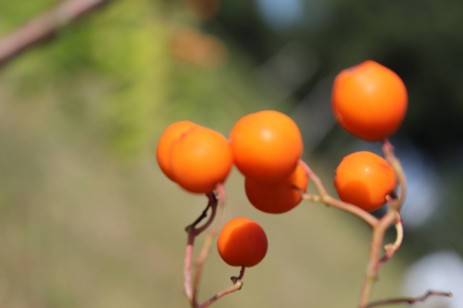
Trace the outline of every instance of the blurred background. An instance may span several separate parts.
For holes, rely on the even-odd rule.
[[[372,58],[397,72],[408,86],[410,101],[405,123],[391,139],[408,176],[409,192],[403,212],[406,239],[399,253],[381,269],[373,297],[418,296],[430,288],[454,292],[454,299],[433,299],[418,307],[463,307],[463,175],[463,73],[463,2],[459,0],[426,1],[276,0],[231,1],[227,0],[115,0],[61,30],[54,38],[10,61],[0,69],[0,307],[188,307],[182,292],[183,251],[187,239],[183,228],[197,217],[205,206],[206,198],[184,192],[162,175],[153,157],[158,137],[164,128],[173,121],[187,119],[216,129],[226,135],[239,116],[262,109],[277,109],[294,117],[305,137],[305,159],[332,192],[333,172],[343,156],[360,148],[380,152],[379,145],[356,140],[335,125],[330,108],[331,81],[340,70]],[[216,307],[355,307],[368,255],[370,229],[358,219],[317,204],[304,203],[286,215],[266,215],[255,210],[245,199],[242,177],[234,170],[226,186],[228,197],[225,220],[242,214],[260,222],[269,236],[269,254],[260,265],[246,272],[244,289],[217,302]],[[18,27],[61,3],[55,0],[13,1],[0,0],[0,37],[5,37]],[[200,296],[202,300],[230,285],[229,277],[239,271],[222,263],[214,249],[205,270]]]

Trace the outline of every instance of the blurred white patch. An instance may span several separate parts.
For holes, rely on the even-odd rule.
[[[463,259],[456,253],[452,251],[443,251],[430,254],[420,259],[409,268],[404,277],[403,285],[403,289],[405,296],[421,296],[429,290],[452,292],[453,296],[451,298],[441,297],[430,297],[423,303],[418,306],[425,308],[463,308]]]
[[[441,185],[442,181],[439,176],[433,163],[425,158],[420,152],[407,146],[403,151],[399,151],[405,155],[399,156],[406,176],[408,189],[406,199],[401,212],[405,227],[417,228],[421,226],[429,220],[436,211],[440,205],[439,194],[441,190]]]

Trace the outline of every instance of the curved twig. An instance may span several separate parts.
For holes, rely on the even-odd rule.
[[[109,2],[109,0],[67,0],[48,12],[33,19],[7,36],[0,41],[0,68],[13,59],[32,47],[50,38],[58,32],[62,28],[84,15],[96,9]]]
[[[365,308],[369,308],[388,305],[399,304],[407,304],[411,305],[419,302],[423,302],[427,300],[429,297],[433,296],[452,297],[452,293],[450,292],[436,291],[432,290],[428,290],[426,293],[421,296],[417,297],[407,297],[388,299],[380,300],[369,303]]]

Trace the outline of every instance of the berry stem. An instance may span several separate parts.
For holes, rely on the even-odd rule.
[[[332,197],[328,195],[326,195],[322,200],[326,205],[339,209],[354,215],[358,217],[364,221],[371,227],[375,226],[378,222],[378,219],[368,212],[354,205],[340,200]]]
[[[379,220],[377,224],[373,226],[373,233],[371,241],[370,253],[365,280],[361,293],[359,307],[362,308],[370,307],[368,303],[370,299],[373,285],[377,279],[380,266],[386,262],[397,252],[401,245],[403,240],[403,227],[402,220],[399,213],[405,199],[407,188],[405,175],[401,164],[399,160],[395,155],[393,146],[387,138],[382,141],[382,147],[383,153],[386,159],[391,165],[395,171],[399,188],[399,195],[392,194],[386,198],[390,206],[385,215]],[[383,257],[379,258],[383,243],[386,230],[394,223],[396,231],[396,238],[394,242],[385,246],[385,252]]]
[[[312,195],[307,193],[303,193],[303,199],[311,201],[321,203],[323,203],[328,206],[339,209],[352,214],[358,217],[366,222],[372,228],[378,223],[378,219],[368,212],[365,211],[352,204],[342,201],[338,199],[334,198],[328,194],[326,189],[318,176],[305,162],[301,161],[303,166],[305,170],[308,175],[310,181],[314,183],[318,192],[318,195]]]
[[[221,298],[227,295],[237,291],[241,289],[243,285],[242,279],[244,276],[245,272],[245,268],[246,267],[242,266],[239,274],[240,275],[231,277],[232,282],[233,280],[233,285],[219,292],[210,298],[205,302],[202,304],[197,307],[199,308],[206,308]]]
[[[201,214],[192,224],[188,225],[185,229],[187,233],[187,242],[184,259],[184,291],[191,307],[195,308],[198,307],[197,298],[202,273],[202,269],[209,253],[214,239],[217,232],[216,230],[211,230],[208,235],[198,256],[195,262],[195,274],[192,280],[192,266],[195,240],[197,236],[207,229],[212,223],[216,217],[218,205],[223,203],[225,196],[222,185],[217,185],[215,193],[213,192],[206,194],[208,198],[208,204]],[[207,216],[208,217],[207,221],[203,225],[198,226]],[[209,209],[211,212],[208,218]]]
[[[405,174],[399,159],[398,159],[394,153],[394,147],[387,138],[382,141],[382,149],[385,159],[388,161],[395,171],[400,192],[399,196],[390,201],[389,204],[399,212],[405,200],[407,191],[406,179]]]
[[[195,307],[195,304],[193,300],[193,295],[191,279],[191,266],[193,255],[195,236],[194,232],[192,228],[191,228],[187,230],[188,234],[187,245],[186,247],[184,261],[184,291],[186,296],[192,307]]]
[[[199,292],[199,288],[202,276],[202,271],[206,260],[209,254],[216,235],[216,232],[213,230],[207,233],[207,235],[202,248],[196,260],[195,265],[195,271],[193,281],[193,302],[197,302],[197,297]]]
[[[403,240],[403,226],[401,217],[399,213],[397,213],[397,217],[395,225],[396,234],[396,238],[394,242],[395,243],[388,244],[384,246],[385,251],[384,256],[381,258],[380,263],[381,265],[388,261],[393,255],[397,252],[401,245]]]
[[[365,308],[369,308],[382,306],[396,304],[400,304],[402,303],[411,305],[419,302],[423,302],[427,300],[427,298],[433,296],[452,297],[452,293],[450,292],[444,292],[440,291],[428,290],[426,293],[421,296],[417,297],[408,297],[396,298],[380,300],[369,303]]]
[[[358,217],[367,223],[372,229],[372,234],[369,259],[366,272],[364,284],[361,291],[359,308],[366,308],[370,299],[373,287],[378,277],[378,272],[381,265],[386,262],[397,252],[401,245],[403,240],[403,226],[399,211],[405,199],[406,189],[406,180],[400,162],[394,154],[392,145],[386,139],[383,143],[383,151],[386,158],[393,167],[397,175],[398,183],[401,192],[397,198],[393,195],[389,196],[387,200],[390,205],[386,214],[379,219],[368,212],[354,205],[332,197],[328,193],[322,182],[316,173],[306,164],[302,162],[305,170],[318,191],[318,195],[303,193],[303,199],[320,203],[349,213]],[[384,256],[381,255],[385,233],[393,225],[395,225],[396,233],[396,238],[394,242],[385,246]]]
[[[199,288],[202,276],[203,267],[208,257],[215,239],[218,233],[218,227],[223,219],[221,215],[219,221],[216,221],[215,227],[210,230],[207,234],[204,242],[200,252],[196,260],[195,265],[195,270],[193,282],[193,298],[194,302],[197,302],[197,297],[199,292]],[[217,216],[217,210],[218,206],[223,206],[225,202],[225,192],[222,185],[217,185],[214,196],[215,206],[213,206],[214,212],[212,216]],[[222,213],[224,211],[219,211]]]
[[[328,195],[327,191],[319,177],[317,175],[304,161],[300,160],[300,162],[305,170],[306,174],[307,173],[309,180],[313,182],[315,185],[320,197],[323,198],[323,197]]]
[[[370,248],[370,252],[364,284],[361,293],[359,307],[362,308],[366,308],[371,296],[373,285],[376,281],[378,277],[378,271],[381,264],[382,264],[380,255],[382,250],[384,237],[386,230],[396,221],[398,216],[398,212],[394,209],[390,208],[387,213],[383,216],[373,228],[373,231]]]
[[[236,282],[242,280],[242,279],[244,276],[246,267],[244,266],[242,266],[240,272],[238,276],[233,276],[232,275],[231,280],[234,284],[238,283]]]

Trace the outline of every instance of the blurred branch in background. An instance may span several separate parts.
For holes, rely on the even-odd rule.
[[[109,2],[108,0],[68,0],[47,12],[35,18],[18,29],[0,41],[0,68],[28,49],[52,37],[62,28],[79,18]]]

